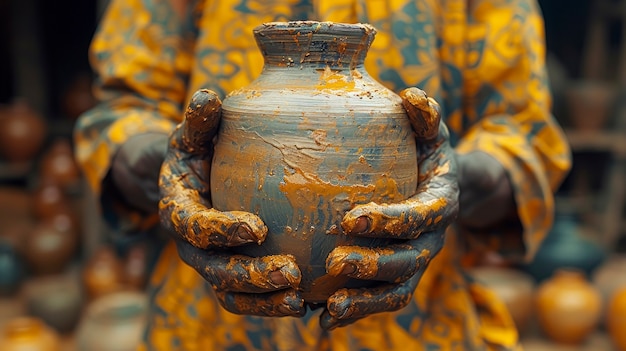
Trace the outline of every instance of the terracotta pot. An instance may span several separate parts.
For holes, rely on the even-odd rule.
[[[148,273],[147,250],[146,245],[140,244],[130,248],[123,262],[124,268],[124,281],[127,287],[137,290],[141,290],[144,289],[146,282]]]
[[[83,294],[78,279],[69,276],[59,275],[30,279],[25,285],[24,292],[28,314],[37,317],[60,333],[66,334],[74,330],[80,318],[83,307]]]
[[[526,331],[529,322],[532,317],[533,307],[533,300],[535,284],[533,278],[527,274],[511,268],[497,267],[477,267],[468,271],[477,281],[482,283],[491,289],[506,305],[520,333]]]
[[[15,247],[8,242],[0,239],[0,296],[6,296],[15,294],[23,281],[25,275],[25,271],[22,257],[20,256]]]
[[[65,211],[69,211],[70,207],[71,207],[70,202],[63,189],[58,183],[43,180],[35,190],[33,194],[32,203],[33,214],[38,219],[43,219],[48,218],[59,212],[60,210]]]
[[[609,300],[606,321],[607,329],[614,344],[619,351],[626,351],[626,287],[622,287],[614,292]]]
[[[82,272],[82,279],[85,290],[89,298],[93,299],[122,290],[125,286],[124,281],[124,266],[111,247],[106,246],[98,249],[92,256],[85,265]]]
[[[83,318],[82,318],[76,333],[77,351],[135,351],[140,342],[146,325],[146,321],[148,301],[145,294],[137,292],[118,292],[97,299],[90,303]]]
[[[545,281],[538,287],[536,296],[537,312],[540,325],[545,334],[551,339],[560,343],[576,345],[582,343],[597,326],[600,318],[602,301],[600,293],[589,283],[581,272],[570,270],[558,270],[553,277]]]
[[[595,271],[592,276],[592,283],[601,293],[603,301],[603,311],[601,321],[605,321],[607,313],[607,306],[612,295],[618,290],[626,287],[626,255],[615,255],[606,259],[606,262]]]
[[[617,89],[613,85],[596,81],[581,81],[569,85],[565,93],[567,101],[569,116],[572,127],[578,130],[587,131],[597,131],[605,128],[611,112],[616,96]]]
[[[71,219],[63,217],[51,217],[37,224],[33,230],[25,240],[25,258],[32,272],[36,274],[53,274],[62,272],[68,265],[72,259],[78,247],[78,234],[70,223]]]
[[[19,100],[8,106],[0,106],[0,155],[10,162],[22,162],[31,161],[41,149],[46,137],[47,129],[45,121],[24,101]]]
[[[80,173],[79,168],[75,160],[71,144],[68,139],[58,139],[53,143],[48,151],[43,155],[40,166],[41,170],[41,177],[49,182],[58,184],[64,189],[72,188],[77,186],[80,180]]]
[[[96,100],[92,92],[92,80],[90,74],[81,74],[76,77],[63,95],[61,105],[64,113],[66,117],[72,120],[76,120],[80,115],[96,105]]]
[[[35,318],[25,317],[19,317],[8,322],[3,329],[0,335],[0,350],[5,351],[61,351],[61,347],[59,338],[57,334],[40,320]]]
[[[399,97],[373,79],[364,69],[363,62],[376,31],[368,25],[353,25],[310,22],[290,22],[261,25],[253,31],[265,61],[263,73],[248,86],[231,93],[223,102],[222,118],[211,171],[211,193],[214,207],[221,210],[242,210],[258,214],[270,230],[263,245],[249,245],[237,250],[248,255],[292,254],[303,272],[301,284],[302,294],[307,302],[323,302],[340,287],[361,287],[366,282],[326,276],[325,260],[329,252],[338,245],[378,246],[388,242],[369,239],[349,238],[341,233],[340,223],[344,214],[356,204],[371,202],[398,202],[413,194],[417,185],[416,146],[412,130]]]

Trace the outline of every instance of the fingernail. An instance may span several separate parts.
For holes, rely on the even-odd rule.
[[[253,234],[250,228],[249,228],[245,225],[239,225],[236,230],[236,237],[241,240],[238,240],[243,243],[249,243],[256,242],[259,240]]]
[[[270,279],[275,286],[289,286],[289,282],[279,269],[275,271],[270,272]]]
[[[369,229],[370,225],[370,221],[368,217],[366,216],[360,216],[362,217],[358,217],[353,228],[353,232],[358,234],[362,233],[366,233]]]
[[[343,263],[342,267],[341,274],[345,275],[349,275],[355,273],[357,270],[355,265],[350,263]]]

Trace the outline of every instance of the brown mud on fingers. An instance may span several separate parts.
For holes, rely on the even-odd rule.
[[[441,118],[440,113],[440,105],[432,98],[428,97],[424,91],[414,87],[403,90],[399,94],[402,99],[402,103],[406,111],[416,135],[419,140],[431,141],[437,137]]]
[[[183,125],[182,146],[186,152],[193,154],[204,154],[209,153],[212,149],[212,143],[213,139],[217,133],[221,117],[221,107],[222,103],[216,93],[207,89],[200,89],[194,93],[189,103],[185,112],[185,117]]]

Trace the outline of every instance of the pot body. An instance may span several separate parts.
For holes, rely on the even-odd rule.
[[[51,329],[40,320],[36,318],[26,317],[18,317],[8,322],[4,327],[0,334],[0,350],[5,351],[60,351],[61,348],[59,336]]]
[[[555,275],[541,284],[537,290],[536,298],[538,318],[542,329],[549,338],[559,343],[576,345],[582,343],[587,337],[598,325],[601,313],[601,294],[586,279],[582,272],[570,270],[558,270]]]
[[[619,351],[626,351],[626,286],[619,289],[610,297],[608,307],[606,321],[607,329],[614,344]]]
[[[213,206],[222,211],[238,210],[255,213],[263,219],[269,231],[264,244],[241,247],[238,252],[254,256],[277,254],[293,254],[303,273],[301,285],[303,296],[307,302],[323,302],[338,288],[363,284],[326,276],[325,261],[330,251],[338,245],[374,246],[384,244],[379,240],[350,238],[342,233],[340,223],[345,213],[356,205],[373,201],[378,203],[402,201],[414,193],[417,186],[417,153],[413,132],[399,97],[376,81],[364,70],[363,61],[376,32],[371,26],[309,22],[268,23],[255,29],[255,36],[265,59],[263,73],[249,85],[230,94],[223,102],[222,118],[211,171],[211,190]]]

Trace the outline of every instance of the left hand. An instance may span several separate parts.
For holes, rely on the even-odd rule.
[[[329,298],[320,319],[321,327],[328,330],[350,324],[371,314],[399,310],[408,305],[419,282],[430,260],[440,251],[444,244],[444,234],[448,225],[454,221],[458,212],[459,184],[457,177],[457,166],[454,151],[449,143],[449,134],[445,124],[440,123],[440,108],[436,101],[417,88],[410,88],[403,91],[400,95],[416,135],[419,161],[419,184],[415,194],[404,201],[392,204],[370,203],[356,206],[344,216],[341,226],[345,234],[361,237],[404,239],[403,243],[380,248],[348,246],[337,247],[329,255],[326,261],[327,272],[334,276],[345,275],[358,279],[384,281],[388,283],[371,288],[353,289],[340,289]]]

